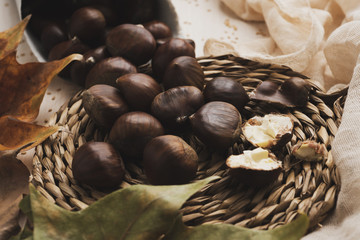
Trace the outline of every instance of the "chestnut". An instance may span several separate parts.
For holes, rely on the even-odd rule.
[[[117,79],[116,82],[118,88],[124,97],[129,106],[131,110],[149,112],[151,104],[156,95],[157,95],[163,91],[159,83],[150,76],[146,74],[142,73],[130,73],[122,76]]]
[[[245,137],[253,146],[265,148],[279,149],[285,146],[292,138],[293,132],[294,123],[290,116],[284,114],[276,113],[273,113],[262,116],[255,116],[247,120],[242,127],[242,131]]]
[[[69,22],[69,33],[71,37],[76,36],[82,41],[91,45],[98,44],[104,35],[106,23],[105,18],[101,11],[95,8],[91,7],[83,7],[76,10],[72,15]]]
[[[119,77],[128,73],[136,73],[137,69],[132,63],[125,59],[121,57],[110,57],[102,60],[94,65],[88,73],[86,77],[85,87],[88,88],[96,84],[107,84],[116,87],[116,79]]]
[[[151,184],[158,185],[184,184],[187,183],[195,178],[198,166],[198,156],[194,149],[181,138],[174,135],[162,135],[154,138],[145,146],[143,160],[143,168],[148,180]]]
[[[162,81],[162,78],[165,71],[169,63],[175,58],[181,56],[186,56],[195,57],[195,51],[193,46],[185,40],[184,39],[176,38],[172,38],[157,48],[154,55],[152,59],[152,68],[154,75],[159,79],[157,80]]]
[[[271,82],[270,80],[260,83],[253,92],[250,93],[250,98],[254,100],[265,101],[270,103],[279,104],[283,106],[290,107],[302,107],[306,105],[309,99],[309,95],[310,87],[306,80],[299,77],[292,77],[287,79],[280,85],[276,84],[275,82]]]
[[[82,43],[78,38],[74,37],[74,38],[59,43],[52,47],[50,51],[49,50],[48,59],[49,61],[58,60],[70,55],[74,53],[83,54],[89,50],[91,50],[89,46]],[[58,75],[65,78],[70,78],[70,69],[74,62],[72,62],[63,69]]]
[[[214,149],[223,150],[228,148],[236,141],[239,136],[241,129],[240,127],[241,123],[241,116],[237,109],[231,104],[224,102],[218,101],[214,101],[204,104],[200,109],[190,116],[190,121],[194,134],[206,145]]]
[[[164,130],[162,124],[156,118],[149,114],[144,112],[136,111],[134,112],[129,112],[124,114],[117,119],[114,124],[110,131],[109,138],[109,142],[113,144],[121,153],[133,158],[137,159],[141,159],[146,144],[153,138],[164,134]]]
[[[64,42],[69,39],[63,27],[58,24],[54,23],[49,23],[49,24],[45,26],[41,33],[40,40],[42,46],[47,52],[51,50],[54,46],[61,42]]]
[[[114,190],[119,187],[124,178],[125,172],[124,164],[121,156],[114,148],[111,144],[104,142],[87,142],[77,149],[74,155],[72,163],[72,170],[75,180],[82,184],[87,185],[101,191],[109,191]]]
[[[181,86],[169,89],[157,95],[154,99],[151,106],[151,113],[162,122],[164,126],[175,130],[185,127],[189,116],[197,111],[204,103],[202,92],[197,88],[193,86]]]
[[[250,99],[244,88],[243,88],[242,84],[230,78],[226,77],[216,77],[208,82],[204,87],[203,91],[205,102],[216,101],[222,101],[227,102],[233,105],[240,111],[244,108],[244,106],[248,103]]]
[[[327,158],[328,154],[325,144],[317,142],[313,140],[306,140],[304,141],[300,141],[295,144],[291,149],[291,153],[296,159],[304,161],[313,162],[318,162],[323,160]]]
[[[154,38],[150,32],[144,28],[140,26],[132,24],[122,24],[115,27],[108,32],[106,39],[106,45],[108,50],[112,56],[121,56],[127,59],[136,65],[144,64],[152,58],[156,48],[156,43]]]
[[[163,80],[163,85],[165,89],[173,88],[177,86],[194,86],[202,90],[205,84],[204,79],[205,77],[202,69],[200,65],[194,57],[186,56],[180,56],[173,59],[167,67],[164,73]]]
[[[69,40],[63,41],[57,44],[52,48],[51,49],[48,55],[48,59],[49,61],[58,60],[63,58],[74,53],[83,54],[87,51],[90,50],[90,47],[81,42],[78,38],[75,37]]]
[[[256,187],[261,187],[272,183],[277,180],[282,170],[282,162],[278,160],[276,156],[268,150],[260,148],[257,148],[252,150],[245,150],[242,154],[238,155],[231,155],[226,159],[226,164],[229,169],[229,175],[235,179],[236,184],[240,183],[251,186]]]
[[[144,28],[146,29],[152,34],[155,39],[160,39],[172,37],[172,32],[169,26],[164,23],[164,22],[156,20],[154,20],[143,24]]]
[[[112,86],[103,84],[97,84],[84,91],[82,95],[83,105],[86,112],[93,121],[99,126],[105,129],[111,129],[116,119],[128,111],[128,107],[121,95],[120,91],[116,88]]]
[[[106,58],[110,57],[109,53],[107,51],[105,46],[103,45],[98,47],[94,49],[90,49],[89,51],[85,52],[83,56],[83,60],[74,62],[71,67],[70,72],[70,77],[71,81],[79,85],[84,87],[85,83],[86,77],[88,73],[96,63]]]

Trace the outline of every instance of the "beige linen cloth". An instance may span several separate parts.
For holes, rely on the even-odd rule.
[[[226,5],[241,19],[247,21],[264,21],[269,32],[263,37],[249,43],[240,42],[232,45],[210,38],[205,44],[204,51],[205,55],[215,55],[231,53],[247,58],[260,61],[287,65],[319,82],[327,90],[334,90],[345,85],[349,84],[349,90],[341,125],[333,143],[333,155],[341,174],[342,184],[337,203],[336,209],[321,229],[304,237],[305,240],[322,239],[360,239],[360,95],[360,0],[220,0]]]

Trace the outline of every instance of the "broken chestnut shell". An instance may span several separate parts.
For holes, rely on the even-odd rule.
[[[253,150],[245,150],[242,154],[238,155],[231,155],[226,159],[226,164],[229,169],[229,175],[233,177],[233,180],[237,183],[242,183],[246,185],[257,187],[268,185],[277,180],[282,170],[282,163],[277,159],[275,155],[267,150],[261,148],[257,148]]]
[[[101,11],[95,8],[91,7],[83,7],[76,10],[72,15],[69,22],[69,33],[71,37],[75,36],[85,43],[92,45],[100,42],[104,35],[106,23],[105,18]]]
[[[107,129],[111,129],[116,119],[128,111],[128,107],[121,95],[120,91],[116,88],[112,86],[103,84],[97,84],[84,91],[82,96],[83,104],[85,110],[91,119],[98,125],[103,128]]]
[[[126,101],[132,110],[149,112],[151,104],[156,95],[157,95],[163,91],[159,83],[150,76],[146,74],[140,73],[129,73],[131,74],[126,74],[118,78],[116,81],[118,88],[124,97]]]
[[[130,112],[124,114],[117,119],[114,124],[110,132],[109,136],[109,140],[121,153],[126,155],[130,157],[141,159],[146,144],[153,138],[164,134],[164,130],[162,124],[156,118],[149,114],[144,112]]]
[[[292,137],[294,124],[292,119],[288,115],[283,114],[274,113],[276,114],[267,114],[263,116],[255,116],[247,120],[243,126],[242,131],[246,139],[253,145],[257,147],[268,148],[279,148],[284,147],[286,143],[290,141]]]
[[[163,85],[165,89],[167,89],[179,86],[194,86],[202,90],[205,84],[204,79],[205,77],[202,69],[200,65],[194,57],[186,56],[181,56],[172,60],[166,69],[163,78]]]
[[[241,122],[241,116],[238,110],[232,105],[228,103],[219,101],[215,101],[204,104],[197,112],[190,116],[190,121],[194,134],[206,145],[213,148],[218,149],[226,149],[230,147],[236,140],[239,136],[241,130],[240,126]]]
[[[162,122],[164,126],[174,129],[181,128],[187,124],[189,116],[197,111],[204,103],[202,92],[197,88],[193,86],[179,86],[168,90],[157,95],[154,99],[151,106],[151,113]]]
[[[157,80],[162,81],[162,78],[165,71],[169,63],[175,58],[181,56],[188,56],[195,57],[195,51],[193,47],[193,46],[183,39],[177,38],[173,38],[171,39],[160,46],[159,46],[155,52],[154,56],[152,59],[152,69],[154,73],[158,78]]]
[[[230,78],[226,77],[216,77],[208,82],[204,87],[203,91],[205,102],[218,101],[222,101],[227,102],[234,105],[240,112],[244,107],[250,100],[248,95],[242,85],[242,84]]]
[[[136,73],[137,71],[136,67],[132,63],[125,59],[121,57],[110,57],[102,60],[94,65],[87,75],[85,85],[86,89],[96,84],[107,84],[116,87],[116,79],[121,76],[130,73]]]
[[[198,166],[198,156],[194,149],[181,138],[174,135],[164,135],[153,138],[145,147],[143,159],[143,168],[148,180],[151,184],[158,185],[184,184],[187,183],[195,178]]]
[[[112,56],[119,56],[123,57],[127,59],[134,64],[137,65],[145,64],[147,62],[152,58],[156,48],[156,43],[154,38],[150,32],[144,28],[140,26],[132,24],[122,24],[115,27],[108,32],[106,39],[106,45],[108,50]]]
[[[164,23],[164,22],[156,20],[154,20],[143,24],[144,28],[146,29],[152,34],[155,39],[159,39],[172,37],[172,32],[169,26]]]
[[[280,86],[276,83],[269,80],[264,82],[260,83],[254,91],[250,93],[250,98],[253,100],[266,101],[272,103],[280,104],[284,106],[291,107],[302,107],[306,105],[308,101],[309,97],[309,91],[310,87],[308,83],[303,79],[299,77],[294,77],[285,80]]]
[[[124,178],[125,172],[124,164],[121,155],[115,150],[111,144],[104,142],[87,142],[77,149],[72,160],[72,170],[74,177],[79,183],[87,185],[96,189],[97,190],[106,191],[113,190],[119,187]]]

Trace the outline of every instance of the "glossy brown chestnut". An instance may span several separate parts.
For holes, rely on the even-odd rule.
[[[222,101],[227,102],[235,106],[240,112],[244,107],[250,100],[248,95],[242,85],[242,84],[230,78],[226,77],[216,77],[207,83],[203,91],[205,102],[218,101]]]
[[[54,46],[61,42],[68,40],[67,34],[66,33],[63,27],[58,24],[54,23],[50,23],[42,30],[40,38],[41,45],[46,51],[50,51]]]
[[[101,11],[95,8],[91,7],[83,7],[76,10],[72,15],[70,19],[69,26],[69,33],[71,37],[77,36],[81,41],[90,44],[95,44],[99,42],[104,36],[106,23],[105,18]]]
[[[150,183],[156,185],[184,184],[187,183],[195,178],[198,166],[198,156],[194,149],[178,136],[170,135],[163,135],[152,139],[146,146],[144,151],[143,164],[144,171]]]
[[[136,65],[144,64],[152,58],[156,48],[156,43],[154,38],[150,32],[144,28],[140,26],[131,24],[122,24],[115,27],[108,32],[106,39],[106,45],[108,50],[112,56],[120,56],[125,58]]]
[[[119,77],[116,81],[118,88],[124,97],[129,106],[132,111],[142,111],[149,112],[151,104],[156,95],[157,95],[163,91],[159,83],[150,76],[146,74],[140,73],[130,73]]]
[[[172,60],[166,69],[163,78],[163,85],[165,89],[167,89],[179,86],[194,86],[202,90],[205,84],[204,79],[204,74],[202,69],[200,65],[194,57],[186,56],[181,56]]]
[[[87,185],[101,191],[105,191],[114,190],[119,187],[123,179],[125,172],[123,161],[121,155],[115,150],[111,144],[104,142],[87,142],[76,150],[72,163],[72,170],[75,180],[82,184]]]
[[[183,39],[177,38],[173,38],[171,39],[160,46],[159,46],[155,52],[154,56],[152,59],[152,69],[155,75],[158,79],[156,80],[162,81],[162,78],[165,71],[168,65],[171,61],[177,57],[182,56],[188,56],[195,57],[195,52],[194,47],[185,40]]]
[[[86,76],[94,65],[98,62],[106,58],[110,57],[109,53],[107,51],[105,45],[92,49],[84,53],[82,61],[77,61],[72,64],[70,71],[70,75],[71,81],[78,84],[79,85],[84,87],[85,85]]]
[[[48,61],[58,60],[70,55],[74,53],[83,54],[89,50],[90,50],[90,47],[82,43],[79,39],[75,37],[75,38],[61,42],[55,45],[49,52],[48,57]],[[66,78],[70,78],[70,72],[71,66],[75,63],[73,62],[72,62],[63,69],[59,74],[59,76]]]
[[[169,26],[164,23],[164,22],[156,20],[154,20],[143,24],[144,28],[148,30],[153,36],[155,39],[159,39],[168,38],[172,37],[172,32]]]
[[[190,116],[190,122],[194,133],[203,143],[212,148],[222,150],[226,149],[232,145],[236,140],[239,136],[241,129],[240,127],[241,123],[241,116],[237,109],[231,104],[224,102],[218,101],[215,101],[204,104],[197,112]]]
[[[151,108],[151,113],[162,122],[164,126],[173,129],[178,129],[186,126],[189,116],[197,111],[204,103],[202,92],[197,88],[193,86],[179,86],[168,90],[157,95],[152,103]]]
[[[110,132],[109,136],[109,140],[121,153],[127,155],[125,156],[132,157],[138,159],[142,159],[143,151],[147,143],[153,138],[164,134],[164,130],[162,125],[156,118],[151,115],[144,112],[130,112],[124,114],[117,119],[114,124]]]
[[[84,91],[82,96],[83,104],[85,110],[91,119],[99,126],[105,129],[111,129],[116,119],[128,111],[128,107],[121,95],[120,91],[116,88],[112,86],[103,84],[97,84]]]
[[[94,65],[87,75],[86,78],[85,87],[88,88],[96,84],[105,84],[110,85],[116,87],[116,79],[121,76],[130,73],[136,73],[137,71],[136,67],[132,63],[125,59],[121,57],[110,57],[102,60]]]

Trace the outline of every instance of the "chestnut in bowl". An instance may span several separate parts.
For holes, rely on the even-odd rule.
[[[121,76],[130,73],[136,73],[137,69],[132,63],[125,59],[121,57],[110,57],[102,60],[94,65],[88,73],[86,77],[85,87],[88,88],[96,84],[107,84],[116,87],[116,79]]]
[[[112,56],[119,56],[123,57],[127,59],[134,64],[137,65],[145,64],[147,62],[152,58],[156,48],[156,44],[155,40],[153,36],[149,31],[142,27],[137,25],[131,24],[122,24],[115,27],[108,32],[106,39],[106,45],[108,50]]]
[[[155,39],[159,39],[168,38],[172,37],[172,32],[169,26],[164,23],[164,22],[156,20],[154,20],[143,24],[144,28],[148,30],[153,36]]]

